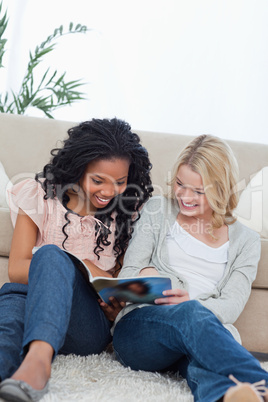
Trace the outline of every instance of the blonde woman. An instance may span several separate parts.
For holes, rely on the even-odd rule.
[[[235,188],[238,178],[237,162],[229,146],[217,137],[202,135],[193,140],[181,153],[176,164],[172,181],[172,198],[153,197],[144,207],[129,244],[120,277],[144,275],[154,275],[169,276],[172,281],[172,289],[164,292],[163,298],[155,299],[155,305],[145,305],[129,304],[119,314],[115,322],[114,335],[114,347],[119,360],[125,365],[137,370],[159,371],[172,369],[179,372],[186,379],[196,401],[209,402],[222,401],[257,401],[268,400],[266,387],[268,379],[268,373],[262,369],[258,361],[240,344],[241,340],[237,330],[233,325],[241,313],[249,297],[252,283],[256,276],[258,262],[260,257],[260,240],[258,234],[237,222],[233,215],[233,211],[237,205],[238,198]]]

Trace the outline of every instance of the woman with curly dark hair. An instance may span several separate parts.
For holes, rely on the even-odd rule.
[[[120,260],[123,256],[142,205],[150,196],[152,192],[150,173],[151,166],[146,149],[140,143],[140,139],[126,122],[115,119],[93,119],[70,129],[62,147],[51,150],[52,159],[34,179],[27,179],[13,186],[10,193],[10,207],[14,230],[9,262],[9,275],[11,283],[5,284],[0,291],[0,380],[0,396],[6,400],[26,401],[39,400],[47,392],[52,360],[58,353],[86,355],[102,352],[111,340],[110,329],[111,323],[105,316],[96,295],[77,267],[77,261],[63,250],[74,254],[87,265],[93,276],[116,276],[121,266]],[[36,252],[32,255],[34,247]]]

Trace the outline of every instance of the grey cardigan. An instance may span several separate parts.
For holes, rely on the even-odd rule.
[[[229,246],[227,266],[223,277],[212,292],[200,294],[197,299],[201,304],[213,312],[227,329],[231,332],[236,339],[241,342],[239,334],[235,327],[232,325],[237,319],[241,313],[250,295],[252,283],[256,277],[258,262],[260,258],[260,238],[257,233],[238,222],[236,222],[228,226],[229,236]],[[120,278],[137,276],[142,268],[151,266],[156,268],[161,276],[169,276],[172,282],[172,288],[188,289],[187,281],[169,266],[168,254],[166,244],[166,234],[175,221],[179,211],[178,202],[158,195],[148,201],[144,206],[142,210],[140,219],[136,222],[133,234],[126,252],[122,269],[119,275]],[[133,309],[145,305],[129,304],[119,314],[115,323],[116,324],[122,316],[126,314]]]

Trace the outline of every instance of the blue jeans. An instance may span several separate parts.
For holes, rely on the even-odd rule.
[[[264,379],[268,382],[268,373],[262,369],[258,361],[243,347],[235,340],[229,331],[225,329],[216,316],[197,301],[193,300],[178,305],[166,306],[150,306],[136,309],[124,316],[115,327],[113,339],[114,348],[119,361],[124,365],[136,370],[156,371],[171,370],[178,371],[187,381],[196,401],[209,402],[218,401],[234,383],[227,376],[232,373],[239,381],[252,383]]]
[[[0,290],[0,380],[11,376],[21,363],[31,341],[40,340],[50,343],[54,350],[54,358],[58,353],[65,354],[73,353],[79,355],[99,354],[111,341],[110,328],[111,324],[107,319],[99,306],[96,295],[81,273],[67,254],[54,245],[47,245],[39,249],[33,256],[29,273],[29,284],[6,283]]]

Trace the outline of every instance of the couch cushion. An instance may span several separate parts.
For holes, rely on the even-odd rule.
[[[249,350],[258,352],[263,353],[268,353],[268,339],[267,335],[268,331],[268,304],[264,302],[267,298],[267,290],[253,289],[250,297],[246,305],[246,307],[234,325],[238,330],[241,336],[243,346]]]
[[[262,238],[268,239],[268,166],[262,169],[255,175],[251,179],[245,190],[241,194],[238,206],[235,212],[237,216],[239,221],[259,233]]]
[[[4,283],[9,282],[8,273],[8,258],[6,257],[1,257],[0,255],[0,288]]]
[[[266,289],[268,289],[268,239],[261,239],[261,258],[258,267],[257,277],[253,283],[253,288]]]
[[[9,179],[5,171],[3,164],[0,161],[0,207],[8,207],[6,193],[7,188],[9,181]]]
[[[13,227],[11,222],[10,213],[8,208],[0,208],[0,223],[1,221],[0,230],[0,256],[8,256],[10,251],[11,243],[13,232]]]

